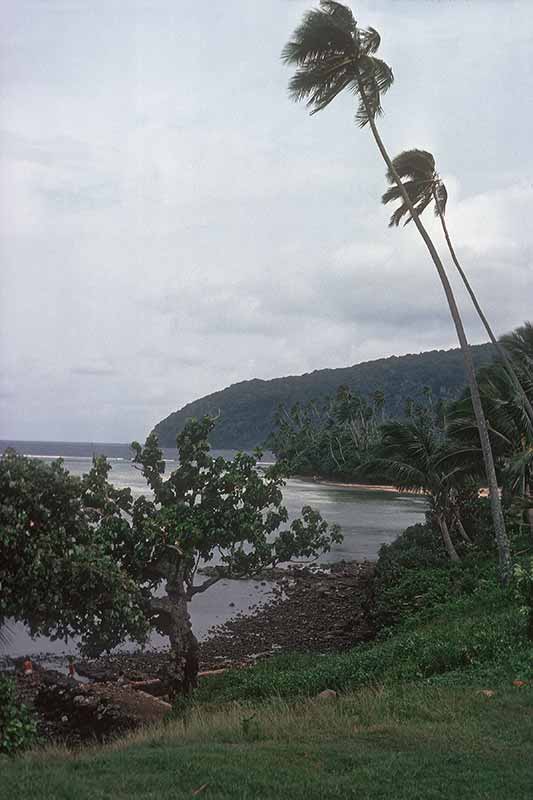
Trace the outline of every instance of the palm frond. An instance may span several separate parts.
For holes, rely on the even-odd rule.
[[[388,91],[394,80],[392,69],[382,60],[370,55],[362,55],[357,61],[357,82],[354,87],[354,92],[360,100],[355,119],[360,128],[369,123],[370,117],[374,118],[382,113],[381,95]]]
[[[398,227],[400,223],[405,216],[410,214],[408,206],[403,202],[393,213],[390,218],[389,223],[389,227]]]
[[[533,323],[529,322],[525,322],[523,326],[521,326],[511,333],[503,335],[499,340],[504,346],[518,366],[522,366],[531,376],[533,372]]]
[[[435,171],[435,162],[431,153],[417,149],[400,153],[392,162],[393,168],[402,182],[402,186],[417,214],[421,215],[434,198],[433,193],[437,179]],[[396,200],[401,200],[401,204],[393,213],[389,222],[389,227],[398,226],[402,220],[408,225],[412,218],[407,202],[403,200],[403,194],[401,189],[396,183],[396,178],[392,170],[388,170],[387,179],[394,184],[381,196],[384,204]]]
[[[289,96],[296,101],[306,100],[307,107],[312,108],[311,114],[315,114],[331,103],[337,95],[350,85],[355,80],[349,69],[349,65],[341,63],[342,59],[338,57],[330,62],[322,62],[312,66],[307,66],[296,71],[289,84]]]
[[[389,89],[394,80],[391,68],[383,61],[374,55],[380,44],[380,35],[374,28],[360,29],[350,9],[346,6],[332,0],[322,0],[319,8],[307,12],[282,52],[282,58],[285,63],[296,65],[298,69],[289,84],[289,94],[294,101],[305,100],[313,115],[324,108],[344,89],[349,88],[359,101],[355,120],[363,127],[370,119],[381,113],[381,95]]]
[[[437,201],[435,205],[435,215],[439,217],[439,214],[445,215],[446,207],[447,203],[448,195],[446,188],[443,182],[439,179],[435,186],[435,193]]]
[[[360,32],[360,39],[362,48],[365,53],[370,55],[378,51],[381,42],[381,38],[379,33],[372,27],[368,27],[365,31],[363,28]]]
[[[308,63],[330,58],[332,54],[345,55],[350,52],[354,54],[356,23],[350,10],[338,3],[330,2],[322,2],[320,9],[311,10],[305,14],[301,23],[294,32],[293,37],[285,46],[282,51],[282,60],[288,64],[304,65]]]
[[[321,0],[320,4],[321,8],[329,15],[333,23],[339,26],[344,30],[352,33],[355,31],[357,24],[352,12],[349,7],[334,0]]]
[[[412,149],[401,153],[393,159],[392,164],[394,169],[401,179],[408,178],[412,180],[432,182],[435,177],[435,161],[433,156],[430,152],[418,149]],[[396,178],[390,169],[387,174],[387,178],[390,183],[394,183]]]
[[[429,193],[424,197],[422,197],[419,203],[414,206],[415,211],[418,217],[422,215],[422,214],[433,198],[431,193]],[[412,219],[411,214],[404,224],[407,225]]]

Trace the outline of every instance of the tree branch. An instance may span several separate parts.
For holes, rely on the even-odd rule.
[[[190,586],[187,591],[187,600],[191,600],[194,595],[201,593],[205,591],[217,582],[223,577],[219,574],[218,576],[214,576],[208,579],[201,584],[196,586]]]

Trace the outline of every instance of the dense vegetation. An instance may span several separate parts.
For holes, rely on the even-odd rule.
[[[449,557],[458,561],[457,540],[471,544],[464,518],[472,515],[472,507],[485,478],[477,419],[473,409],[470,389],[456,402],[434,401],[430,388],[426,386],[422,402],[408,402],[404,420],[385,420],[385,397],[377,391],[370,402],[340,386],[335,396],[322,403],[295,404],[291,409],[279,408],[276,418],[276,428],[270,439],[271,448],[291,473],[355,479],[375,479],[389,482],[400,489],[425,493],[429,502],[429,521],[435,530],[439,531]],[[533,427],[525,403],[533,399],[533,325],[527,323],[502,339],[499,345],[506,353],[506,360],[495,362],[480,369],[478,378],[485,415],[489,423],[491,446],[496,459],[505,502],[525,524],[529,523],[533,532]]]
[[[406,403],[411,398],[419,397],[425,386],[429,387],[435,400],[451,400],[460,396],[466,381],[461,352],[455,349],[379,359],[344,368],[318,370],[307,374],[269,380],[251,380],[238,383],[188,404],[170,415],[156,425],[154,430],[162,447],[173,447],[178,433],[190,418],[200,418],[205,415],[220,415],[217,424],[210,437],[212,448],[249,449],[264,445],[274,426],[275,416],[279,406],[290,407],[297,403],[304,405],[312,401],[321,402],[336,392],[340,385],[370,401],[377,390],[382,391],[385,398],[384,414],[392,418],[403,417]],[[492,344],[472,347],[473,360],[478,367],[493,360],[494,352]]]

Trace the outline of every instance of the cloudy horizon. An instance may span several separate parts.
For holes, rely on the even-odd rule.
[[[0,438],[87,441],[129,441],[142,438],[158,421],[192,400],[247,378],[271,378],[348,365],[391,355],[457,347],[455,332],[435,270],[414,228],[388,229],[391,210],[380,205],[385,169],[368,130],[355,127],[353,100],[348,94],[314,117],[286,96],[290,71],[280,61],[280,51],[311,2],[227,0],[206,5],[187,0],[110,0],[7,0],[3,17],[0,163]],[[480,0],[439,3],[428,0],[368,0],[351,4],[361,25],[374,25],[383,36],[379,55],[394,67],[395,83],[383,101],[385,114],[378,124],[391,155],[414,146],[432,151],[449,190],[448,223],[458,254],[498,335],[531,319],[532,290],[530,205],[533,198],[531,132],[533,6],[526,0],[501,5]],[[477,344],[488,339],[454,278],[470,341]],[[425,219],[442,255],[446,256],[435,219]]]

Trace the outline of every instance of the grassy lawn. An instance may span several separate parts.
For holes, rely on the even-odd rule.
[[[271,658],[250,669],[231,671],[207,680],[196,694],[194,705],[186,709],[187,722],[175,719],[109,745],[74,754],[58,748],[38,751],[16,759],[0,758],[0,800],[179,800],[183,798],[251,798],[409,800],[529,800],[533,797],[533,644],[525,636],[525,621],[511,592],[502,592],[492,580],[479,580],[467,594],[455,593],[432,575],[429,588],[433,595],[416,610],[424,583],[415,575],[408,585],[394,585],[399,602],[412,604],[400,623],[375,641],[340,654],[292,654]],[[326,687],[339,691],[337,699],[319,700],[315,695]],[[515,679],[526,682],[525,686],[512,686]]]
[[[197,705],[187,726],[175,721],[122,742],[78,755],[51,750],[10,761],[6,759],[0,764],[0,799],[23,797],[51,800],[172,800],[197,796],[208,798],[360,798],[408,800],[437,798],[519,800],[533,797],[533,689],[506,685],[496,688],[494,697],[486,697],[477,690],[418,685],[371,690],[366,689],[328,701],[310,700],[289,704],[278,699],[253,709],[234,703],[214,711]]]

